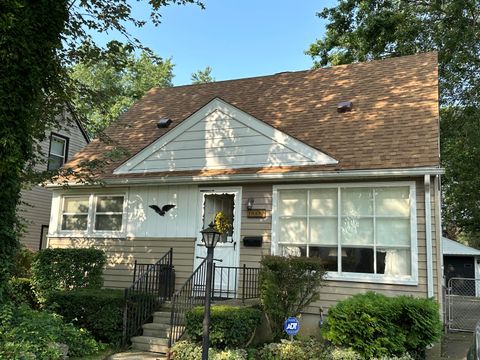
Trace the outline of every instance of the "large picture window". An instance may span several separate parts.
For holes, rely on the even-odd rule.
[[[416,241],[414,207],[414,197],[415,189],[413,183],[381,184],[370,186],[359,184],[303,186],[299,188],[284,186],[275,186],[274,245],[277,254],[289,256],[319,257],[332,278],[361,278],[380,281],[387,278],[411,280],[415,278],[412,258],[416,253]]]
[[[102,195],[86,194],[88,195],[71,196],[67,196],[63,198],[61,225],[60,229],[64,232],[80,232],[88,234],[111,232],[117,233],[123,231],[123,225],[125,216],[124,203],[125,195]]]

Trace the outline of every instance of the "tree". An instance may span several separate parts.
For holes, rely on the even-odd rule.
[[[21,226],[15,212],[20,200],[20,191],[25,184],[37,182],[53,174],[36,174],[33,167],[39,160],[40,148],[36,144],[44,138],[47,129],[67,122],[64,111],[76,112],[72,102],[76,92],[75,83],[68,75],[68,68],[74,64],[96,62],[102,59],[116,65],[125,60],[120,55],[125,48],[132,50],[139,49],[152,53],[128,33],[126,24],[132,24],[137,27],[145,26],[146,20],[135,18],[127,0],[35,0],[0,0],[0,185],[0,259],[0,302],[6,280],[9,276],[19,244],[17,237]],[[197,0],[148,0],[151,11],[150,20],[157,25],[161,18],[160,10],[163,5],[195,3],[203,8],[202,3]],[[113,32],[123,35],[124,43],[114,39],[103,46],[96,44],[91,35],[96,32]]]
[[[438,51],[441,118],[441,147],[442,165],[447,170],[443,180],[443,220],[447,233],[451,236],[480,234],[480,44],[478,40],[480,36],[480,7],[477,0],[434,0],[430,1],[412,0],[340,0],[336,7],[322,9],[318,16],[329,21],[325,37],[312,44],[307,52],[313,59],[316,67],[350,63],[412,54],[429,51]]]
[[[124,49],[117,56],[124,58],[123,66],[115,66],[104,60],[96,62],[79,63],[74,65],[70,73],[71,78],[75,80],[78,91],[74,93],[73,103],[78,114],[86,120],[86,128],[90,135],[95,136],[105,129],[108,125],[127,109],[147,91],[153,87],[163,87],[172,86],[173,70],[173,65],[169,59],[163,60],[144,51],[137,59],[131,51]]]
[[[215,78],[211,75],[212,69],[209,65],[203,70],[198,70],[194,73],[192,73],[191,78],[192,84],[201,84],[206,83],[215,82]]]
[[[60,72],[55,54],[56,49],[62,44],[60,34],[68,17],[66,1],[54,0],[40,0],[35,2],[19,1],[0,1],[0,93],[0,258],[0,301],[3,294],[3,286],[14,264],[14,256],[18,248],[17,236],[19,229],[19,223],[16,214],[16,207],[19,202],[23,177],[34,169],[35,140],[40,139],[47,126],[53,123],[52,111],[55,105],[51,100],[51,94],[56,93],[61,94],[61,81],[54,75]]]

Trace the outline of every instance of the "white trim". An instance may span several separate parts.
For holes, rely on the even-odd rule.
[[[357,170],[335,171],[304,171],[300,172],[266,173],[240,174],[223,175],[201,176],[197,175],[193,176],[150,176],[147,178],[126,178],[106,179],[102,181],[106,184],[111,185],[124,186],[133,184],[138,185],[151,185],[174,184],[180,185],[196,183],[226,183],[236,181],[248,182],[281,181],[309,180],[314,179],[342,180],[351,179],[359,180],[363,179],[393,177],[407,177],[424,176],[425,174],[436,175],[444,174],[444,169],[431,167],[425,168],[389,169],[375,170]],[[67,186],[74,187],[86,187],[84,183],[69,182]],[[50,188],[62,188],[64,184],[47,184],[46,186]]]
[[[424,178],[425,195],[424,193],[425,201],[425,225],[426,249],[427,271],[427,296],[430,298],[434,296],[433,275],[433,259],[432,238],[431,205],[431,186],[430,175],[425,175]]]
[[[236,241],[235,250],[236,255],[235,262],[235,266],[239,267],[240,261],[240,252],[241,248],[240,244],[241,238],[241,233],[242,199],[242,186],[236,186],[234,187],[224,187],[202,188],[198,188],[198,207],[199,205],[201,210],[197,219],[197,235],[195,239],[195,244],[196,245],[199,238],[199,234],[202,229],[202,220],[204,216],[205,209],[204,204],[205,195],[214,194],[228,194],[234,195],[234,241]],[[196,268],[197,246],[195,246],[193,270]]]
[[[101,238],[126,238],[126,232],[128,194],[128,190],[120,192],[115,188],[115,192],[109,191],[105,191],[97,193],[91,192],[75,192],[71,193],[64,191],[58,194],[60,205],[57,212],[57,224],[56,228],[53,228],[51,233],[49,233],[49,237],[78,237]],[[120,231],[104,230],[94,230],[95,218],[95,210],[97,198],[103,196],[122,196],[123,200],[122,227]],[[67,198],[77,198],[80,197],[88,198],[89,203],[89,207],[87,215],[87,229],[82,231],[68,230],[62,230],[63,217],[64,199]],[[52,213],[54,210],[52,206]]]
[[[397,187],[408,186],[410,190],[410,235],[411,275],[394,277],[380,274],[370,274],[343,272],[341,270],[341,261],[337,260],[338,268],[338,272],[326,272],[326,279],[344,281],[354,281],[391,284],[418,285],[418,252],[417,229],[416,198],[416,183],[413,181],[400,181],[396,182],[380,182],[358,183],[339,183],[317,184],[305,184],[273,185],[272,206],[272,230],[271,253],[274,255],[280,255],[278,247],[279,243],[277,237],[277,227],[279,190],[296,189],[331,188],[337,189],[343,188],[354,188]],[[341,253],[340,234],[340,219],[338,222],[338,257]],[[339,220],[340,218],[341,198],[340,191],[338,191],[338,197],[337,214]]]
[[[246,126],[268,137],[273,141],[282,145],[312,160],[312,164],[323,165],[329,165],[338,164],[337,160],[318,150],[286,134],[226,102],[218,98],[215,98],[183,121],[177,126],[119,166],[113,172],[114,175],[121,174],[145,173],[149,170],[135,170],[134,168],[143,162],[149,157],[209,115],[216,111],[218,111],[232,118]]]

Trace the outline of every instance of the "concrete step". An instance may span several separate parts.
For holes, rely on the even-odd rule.
[[[169,311],[158,311],[153,313],[153,322],[156,323],[169,323],[171,318],[171,312]]]
[[[132,345],[132,349],[137,350],[167,354],[169,349],[168,346],[168,339],[164,338],[160,338],[148,336],[139,336],[131,338]]]
[[[147,323],[142,326],[143,330],[143,335],[146,336],[156,337],[163,338],[168,338],[170,335],[170,330],[171,328],[169,324],[159,323]]]
[[[170,301],[165,301],[162,305],[161,307],[162,311],[170,311],[172,306],[172,302]]]

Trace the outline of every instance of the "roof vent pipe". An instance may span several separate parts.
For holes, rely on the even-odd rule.
[[[342,113],[348,112],[352,110],[353,105],[352,101],[346,101],[338,103],[337,108],[337,112]]]
[[[172,122],[172,120],[167,118],[162,118],[158,121],[157,126],[157,128],[168,128]]]

